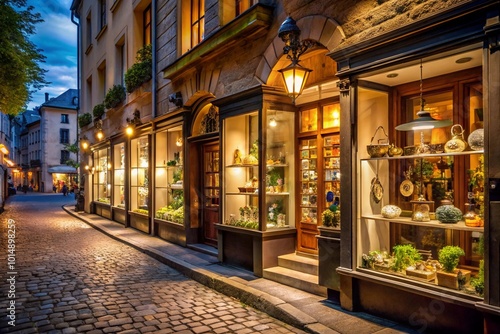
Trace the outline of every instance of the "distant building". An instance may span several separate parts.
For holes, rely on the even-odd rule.
[[[43,192],[53,192],[53,185],[59,190],[65,182],[69,187],[77,182],[77,169],[73,166],[67,164],[69,160],[76,162],[77,158],[76,154],[71,153],[66,146],[76,144],[77,138],[77,121],[78,89],[68,89],[67,91],[55,98],[49,99],[46,94],[46,102],[42,104],[39,110],[40,116],[40,137],[38,142],[36,136],[30,142],[32,148],[29,153],[30,169],[36,171],[37,178],[33,186],[37,190]]]
[[[10,173],[13,185],[20,191],[25,187],[30,191],[45,192],[52,192],[54,184],[59,191],[64,182],[69,186],[76,182],[77,178],[76,167],[67,164],[69,160],[77,162],[77,156],[68,152],[67,145],[76,144],[77,134],[77,89],[69,89],[58,97],[50,99],[46,93],[46,101],[39,107],[32,110],[28,110],[12,118],[10,122],[10,132],[12,140],[10,159],[13,163]]]

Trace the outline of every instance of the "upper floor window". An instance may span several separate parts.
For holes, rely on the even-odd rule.
[[[235,0],[235,7],[236,11],[235,16],[239,16],[240,15],[245,11],[258,2],[258,0]]]
[[[100,0],[99,3],[99,12],[100,16],[99,27],[101,30],[105,27],[107,23],[106,18],[106,0]]]
[[[62,164],[66,164],[66,163],[70,158],[70,152],[66,150],[61,150],[61,156],[60,163]]]
[[[181,31],[180,38],[181,52],[183,53],[187,52],[200,43],[204,39],[205,16],[205,0],[182,0],[182,4]]]
[[[89,48],[92,44],[92,26],[91,13],[90,11],[86,18],[86,29],[85,27],[86,33],[86,47]]]
[[[143,14],[143,45],[147,45],[152,44],[152,25],[151,27],[152,20],[151,5],[148,5],[144,11]]]
[[[61,114],[61,123],[69,123],[69,115],[67,114]]]
[[[69,144],[69,129],[60,129],[60,143],[63,144]]]
[[[205,6],[204,0],[191,0],[191,45],[194,46],[198,44],[202,41],[204,37],[205,15],[205,9],[204,4]]]

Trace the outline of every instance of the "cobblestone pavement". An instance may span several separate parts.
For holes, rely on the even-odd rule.
[[[236,300],[216,292],[182,275],[175,270],[134,249],[104,235],[63,211],[60,206],[73,202],[72,197],[65,197],[59,194],[44,195],[38,194],[20,194],[10,198],[5,211],[0,216],[2,278],[0,305],[0,332],[5,333],[305,333],[263,313],[246,306]],[[15,226],[15,268],[7,268],[8,219],[13,219]],[[9,325],[9,306],[11,300],[15,300],[15,326]],[[7,279],[12,275],[15,279],[15,290]],[[15,292],[15,299],[8,295]]]

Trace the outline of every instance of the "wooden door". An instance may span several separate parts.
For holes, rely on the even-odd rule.
[[[217,232],[214,225],[219,222],[219,196],[220,192],[219,179],[219,142],[214,142],[212,143],[204,144],[202,152],[202,164],[203,168],[202,179],[202,192],[203,196],[202,215],[202,242],[210,245],[217,246]]]
[[[318,149],[318,141],[316,136],[308,138],[300,139],[299,144],[300,163],[299,164],[299,175],[300,211],[300,218],[298,222],[297,251],[312,254],[317,254],[317,239],[316,237],[319,233],[317,226],[321,219],[318,215]]]

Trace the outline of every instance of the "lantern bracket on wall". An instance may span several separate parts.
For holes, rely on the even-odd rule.
[[[299,57],[311,47],[317,45],[317,43],[311,40],[300,40],[300,36],[301,32],[293,18],[287,17],[280,27],[278,34],[285,44],[283,48],[284,53],[291,62],[290,65],[278,71],[281,73],[288,94],[292,99],[294,104],[296,99],[302,92],[309,75],[312,70],[304,67],[299,64]]]

